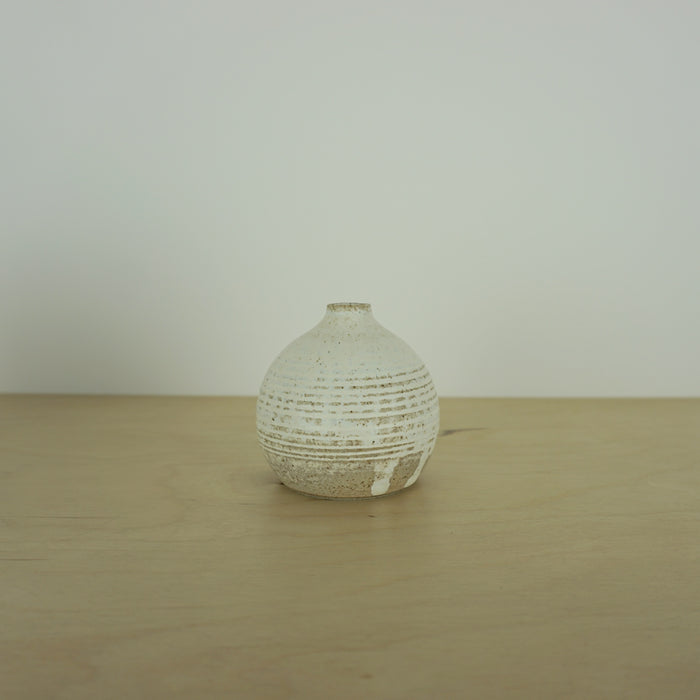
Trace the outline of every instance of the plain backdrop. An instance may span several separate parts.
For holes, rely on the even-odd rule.
[[[2,2],[0,28],[0,390],[8,392],[80,392],[198,394],[256,394],[267,366],[287,343],[319,321],[329,301],[370,301],[379,321],[409,342],[430,367],[441,396],[678,396],[700,394],[700,5],[695,1],[384,2],[380,0],[214,2],[150,1],[68,2]]]

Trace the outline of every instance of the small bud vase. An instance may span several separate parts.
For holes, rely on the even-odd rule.
[[[257,402],[257,436],[268,462],[283,484],[304,494],[329,499],[352,499],[382,496],[402,490],[415,483],[433,450],[439,429],[439,407],[437,394],[429,373],[423,362],[408,345],[377,322],[368,303],[329,303],[320,323],[286,347],[273,363],[264,377]]]

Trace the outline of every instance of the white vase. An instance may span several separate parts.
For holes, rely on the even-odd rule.
[[[326,314],[318,325],[285,348],[270,367],[262,383],[257,403],[257,424],[258,438],[268,462],[283,484],[297,491],[318,497],[348,499],[381,496],[406,488],[417,480],[434,447],[439,427],[439,404],[434,385],[426,366],[408,345],[377,322],[369,304],[357,303],[328,304]]]

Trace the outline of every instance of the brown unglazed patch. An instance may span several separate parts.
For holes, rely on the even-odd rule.
[[[403,488],[406,482],[413,474],[418,467],[423,453],[419,452],[406,456],[401,459],[396,467],[390,480],[389,492]]]
[[[272,469],[286,486],[299,492],[324,498],[335,498],[344,499],[377,497],[372,494],[371,489],[376,477],[375,469],[384,466],[394,460],[388,459],[382,460],[330,461],[293,459],[275,454],[265,450],[265,455]],[[395,469],[386,495],[403,488],[406,482],[414,472],[420,462],[421,452],[402,458]]]

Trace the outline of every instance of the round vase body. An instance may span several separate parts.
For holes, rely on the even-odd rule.
[[[262,383],[257,403],[257,426],[258,438],[270,466],[284,484],[294,490],[317,497],[349,499],[382,496],[408,487],[416,481],[433,449],[439,429],[439,404],[434,385],[426,366],[408,345],[377,322],[369,304],[341,303],[328,305],[326,314],[318,325],[285,348],[270,367]]]

